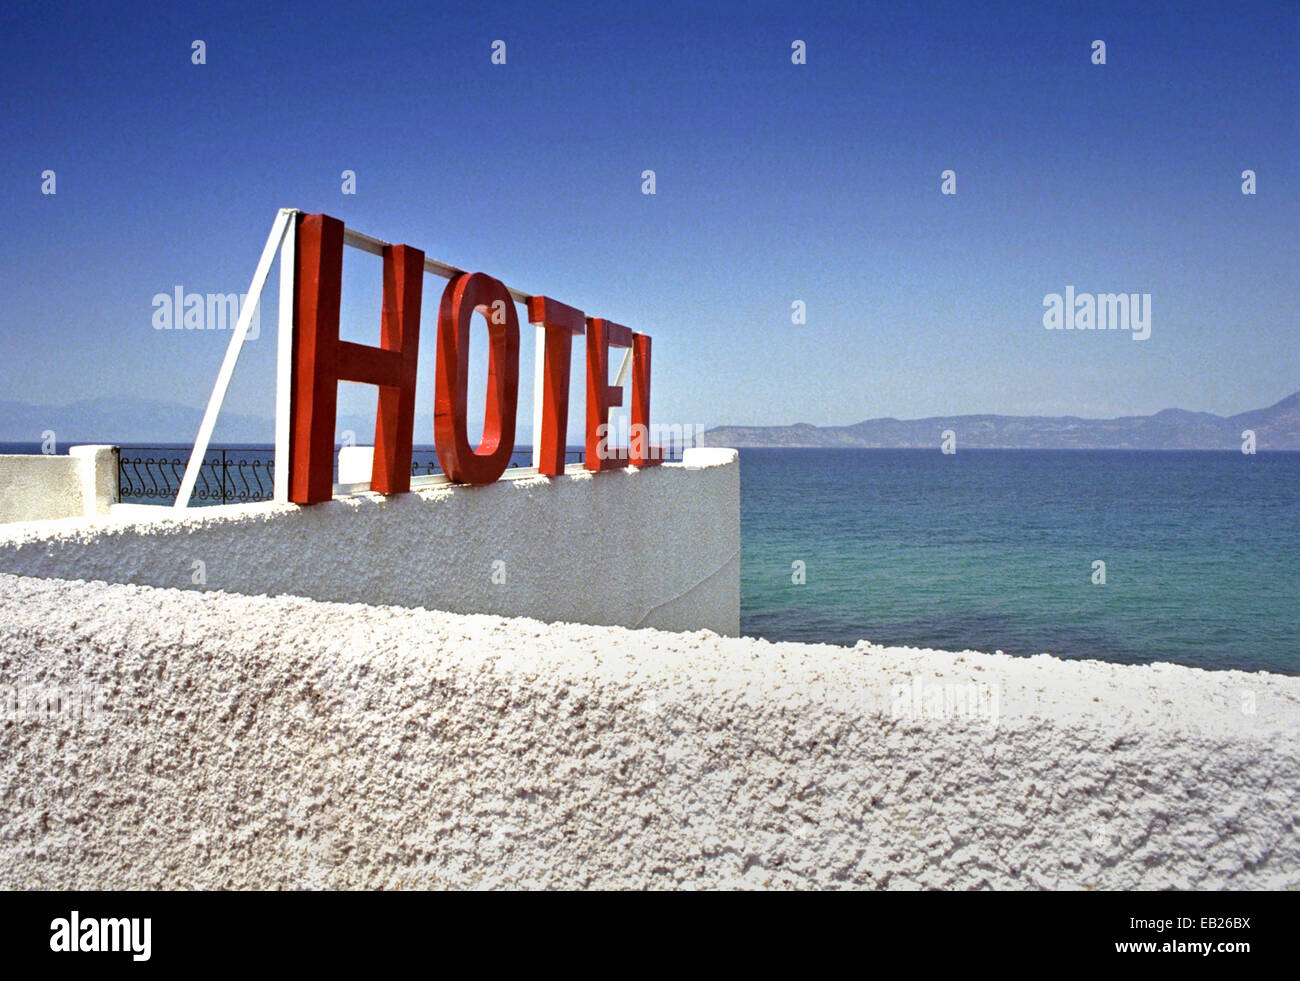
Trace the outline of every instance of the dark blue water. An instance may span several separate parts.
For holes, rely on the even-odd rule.
[[[1126,663],[1173,662],[1196,666],[1300,674],[1300,639],[1296,616],[1300,589],[1300,454],[1219,452],[1025,451],[830,450],[742,450],[742,631],[771,639],[853,643],[862,638],[885,644],[1096,658]],[[806,563],[806,585],[792,583],[792,562]],[[1094,561],[1105,562],[1105,585],[1093,584]]]

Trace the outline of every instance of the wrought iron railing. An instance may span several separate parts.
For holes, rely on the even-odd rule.
[[[423,452],[416,450],[412,457],[412,477],[438,474],[442,472],[435,455],[427,451]],[[524,448],[515,452],[508,465],[508,469],[528,468],[533,466],[531,448]],[[584,456],[584,451],[580,449],[565,449],[565,464],[582,463]]]
[[[273,494],[273,460],[271,451],[243,450],[213,450],[205,455],[191,500],[195,504],[223,504],[270,500]],[[182,449],[139,447],[121,447],[119,459],[119,500],[130,503],[169,503],[175,500],[183,478],[189,455]]]
[[[191,501],[192,505],[212,505],[272,500],[274,487],[274,457],[271,449],[223,449],[208,451],[199,471]],[[178,448],[122,446],[119,458],[119,500],[128,503],[169,503],[176,499],[189,458],[186,450]],[[429,451],[415,450],[412,462],[412,476],[434,475],[442,472],[435,455]],[[531,449],[521,449],[513,455],[509,465],[511,469],[531,467]],[[581,463],[584,456],[582,449],[567,449],[565,463]]]

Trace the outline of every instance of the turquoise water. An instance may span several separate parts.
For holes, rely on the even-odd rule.
[[[774,639],[852,644],[863,638],[883,644],[1096,658],[1125,663],[1168,661],[1206,668],[1231,668],[1300,674],[1300,636],[1296,619],[1300,580],[1300,453],[1055,451],[822,450],[742,450],[742,632]],[[806,585],[791,583],[794,561],[806,563]],[[1105,562],[1106,585],[1092,583],[1096,559]]]

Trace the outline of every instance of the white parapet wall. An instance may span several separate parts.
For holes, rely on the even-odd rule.
[[[118,495],[118,451],[116,447],[105,445],[81,445],[70,448],[68,455],[38,454],[0,454],[0,523],[52,520],[107,514]]]
[[[102,518],[0,525],[0,571],[29,576],[138,584],[262,595],[288,594],[327,600],[530,617],[545,620],[682,630],[709,629],[725,635],[739,633],[739,462],[735,450],[689,449],[682,463],[643,469],[514,478],[479,487],[447,484],[390,497],[364,492],[305,507],[268,503],[173,510],[123,507]]]
[[[1300,679],[1266,674],[879,647],[811,645],[400,609],[0,575],[0,674],[6,717],[0,731],[0,885],[3,889],[627,887],[1271,889],[1299,887]]]

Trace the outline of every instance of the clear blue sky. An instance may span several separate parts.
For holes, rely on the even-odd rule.
[[[155,398],[202,406],[224,351],[227,335],[152,329],[155,293],[244,291],[277,207],[332,213],[358,229],[616,320],[655,338],[654,420],[713,424],[848,423],[871,417],[991,412],[1104,416],[1179,407],[1229,413],[1271,403],[1300,387],[1297,107],[1298,3],[962,3],[521,4],[472,9],[429,3],[304,4],[6,5],[0,9],[2,264],[0,398],[52,405],[98,396]],[[1088,292],[1151,292],[1152,338],[1044,331],[1042,298],[1069,285]],[[274,288],[263,303],[264,339],[249,346],[227,405],[232,411],[272,415]],[[348,252],[344,336],[377,342],[379,261]],[[431,409],[434,315],[443,280],[427,277],[419,411]],[[530,419],[532,329],[525,329],[521,427]],[[369,390],[347,386],[342,411],[374,405]],[[939,194],[941,171],[957,172],[957,196]],[[1258,195],[1240,193],[1242,170],[1258,173]],[[1107,65],[1090,64],[1092,40],[1107,42]],[[43,170],[57,172],[57,195],[40,194]],[[791,324],[792,301],[806,301],[808,324]],[[807,65],[791,64],[793,40],[807,42]],[[642,170],[656,171],[657,194],[641,194]],[[357,195],[340,193],[344,169],[356,171]],[[507,64],[491,64],[493,40],[507,42]],[[206,41],[206,65],[191,64],[193,40]]]

